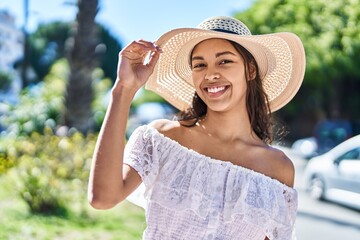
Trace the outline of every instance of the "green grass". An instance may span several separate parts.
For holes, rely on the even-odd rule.
[[[142,233],[146,226],[145,223],[144,210],[127,202],[123,202],[114,208],[109,210],[94,210],[88,205],[86,201],[75,209],[69,214],[65,216],[52,216],[32,214],[28,211],[26,203],[12,191],[12,188],[7,181],[7,175],[0,175],[0,240],[36,240],[91,240],[95,239],[108,240],[134,240],[142,238]]]

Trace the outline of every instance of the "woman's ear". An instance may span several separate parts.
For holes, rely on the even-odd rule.
[[[256,66],[254,62],[252,60],[248,65],[248,80],[253,80],[255,79],[257,75]]]

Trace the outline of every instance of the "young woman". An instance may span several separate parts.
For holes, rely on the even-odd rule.
[[[294,166],[283,152],[271,147],[271,113],[285,105],[295,95],[302,81],[305,67],[305,56],[303,47],[298,37],[291,33],[280,33],[253,36],[245,25],[236,19],[228,17],[215,17],[204,21],[196,28],[175,29],[164,34],[155,44],[147,41],[134,41],[119,53],[118,77],[112,91],[112,96],[95,150],[89,185],[89,200],[92,206],[99,209],[108,209],[123,201],[141,185],[145,187],[144,194],[147,226],[142,239],[247,239],[295,239],[294,227],[297,205],[297,191],[293,188],[294,178]],[[131,102],[135,94],[145,83],[148,88],[158,93],[181,111],[178,120],[158,120],[135,130],[124,149],[126,124]]]

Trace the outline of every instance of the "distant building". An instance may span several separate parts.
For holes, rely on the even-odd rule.
[[[15,17],[5,10],[0,10],[0,70],[5,70],[12,69],[15,62],[19,60],[23,57],[23,50],[24,36],[23,32],[18,29],[15,24]]]

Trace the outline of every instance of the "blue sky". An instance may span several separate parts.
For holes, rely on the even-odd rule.
[[[100,6],[100,11],[97,17],[97,21],[101,23],[109,29],[123,44],[127,44],[133,40],[144,39],[151,41],[155,41],[159,36],[170,29],[182,27],[194,27],[203,20],[209,17],[219,15],[227,15],[231,16],[234,12],[244,10],[250,7],[253,0],[205,0],[201,1],[191,0],[155,0],[149,1],[145,0],[141,1],[133,0],[99,0]],[[33,31],[38,24],[49,22],[56,20],[71,20],[75,19],[76,13],[76,7],[64,4],[64,2],[71,2],[76,0],[29,0],[29,16],[28,27],[29,31]],[[7,9],[10,13],[16,17],[16,25],[20,28],[24,23],[23,4],[24,0],[0,0],[0,9]]]

